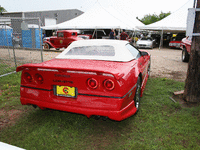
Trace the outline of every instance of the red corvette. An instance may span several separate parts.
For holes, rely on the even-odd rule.
[[[27,64],[17,67],[17,72],[22,71],[20,93],[21,91],[21,96],[20,100],[23,105],[30,105],[37,106],[42,109],[47,108],[76,113],[83,114],[89,117],[93,115],[98,116],[102,116],[110,118],[110,119],[120,121],[131,116],[137,112],[139,108],[142,95],[148,78],[150,73],[150,54],[145,51],[140,51],[126,41],[112,40],[81,40],[74,42],[66,49],[54,59],[38,64]]]

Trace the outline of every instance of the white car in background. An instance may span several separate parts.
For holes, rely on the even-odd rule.
[[[155,47],[156,43],[156,41],[150,37],[144,37],[140,39],[136,42],[136,47],[139,48],[148,48],[153,49]]]

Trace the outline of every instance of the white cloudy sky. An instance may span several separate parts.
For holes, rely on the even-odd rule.
[[[155,14],[160,14],[161,10],[163,12],[168,12],[170,11],[172,13],[189,1],[192,1],[192,4],[194,0],[0,0],[0,5],[5,8],[8,12],[16,12],[37,11],[49,10],[70,9],[78,9],[84,11],[84,12],[93,7],[95,3],[99,3],[103,6],[107,6],[109,5],[120,8],[120,9],[124,9],[129,12],[134,11],[135,15],[141,18],[145,15],[148,14],[152,14],[157,13]]]

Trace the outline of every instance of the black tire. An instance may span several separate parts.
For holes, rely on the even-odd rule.
[[[56,48],[56,50],[61,50],[58,48]]]
[[[140,98],[141,92],[141,79],[138,75],[138,79],[137,82],[135,95],[134,99],[135,103],[135,107],[137,108],[137,113],[139,111],[141,96]]]
[[[92,117],[96,120],[98,120],[102,117],[100,116],[96,115],[98,116],[94,116]]]
[[[45,49],[49,50],[50,48],[49,44],[45,43],[44,45],[44,49]]]
[[[31,105],[36,109],[37,107],[37,105]]]
[[[150,63],[147,70],[148,78],[150,78],[150,69],[151,71]]]
[[[184,47],[182,51],[182,62],[188,62],[189,60],[189,55],[185,47]]]
[[[150,78],[151,66],[151,55],[150,58],[147,71],[148,77],[149,78]]]

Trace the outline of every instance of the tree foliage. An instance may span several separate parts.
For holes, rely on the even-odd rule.
[[[7,12],[5,8],[0,6],[0,12]]]
[[[156,22],[163,19],[164,18],[171,14],[171,12],[165,13],[162,12],[158,15],[155,14],[151,15],[152,14],[145,15],[142,19],[136,18],[146,25]]]

